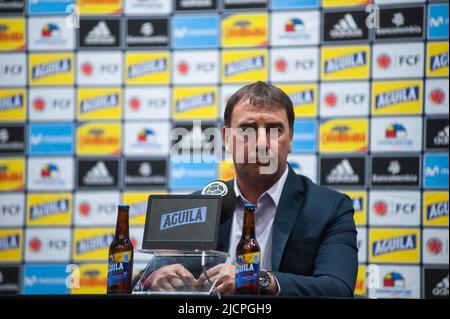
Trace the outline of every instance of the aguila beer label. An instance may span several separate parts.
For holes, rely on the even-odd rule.
[[[128,281],[128,276],[130,275],[131,267],[131,252],[131,251],[113,254],[109,255],[108,274],[108,286],[115,285]]]
[[[254,284],[258,284],[259,278],[260,256],[260,252],[252,253],[242,255],[238,255],[236,259],[236,288],[240,288],[240,287]]]

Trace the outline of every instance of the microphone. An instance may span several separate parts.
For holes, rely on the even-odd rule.
[[[220,219],[220,224],[223,224],[229,220],[229,218],[233,216],[236,204],[236,194],[233,188],[228,186],[224,181],[220,180],[215,180],[206,185],[201,191],[201,195],[220,195],[222,198],[221,214]]]

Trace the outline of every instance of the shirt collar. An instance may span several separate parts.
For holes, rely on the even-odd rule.
[[[289,167],[287,164],[284,172],[277,182],[275,183],[258,198],[258,201],[267,195],[269,196],[277,207],[281,197],[282,191],[288,175]],[[242,194],[237,183],[236,178],[235,178],[233,182],[234,182],[234,188],[236,195],[237,198],[241,198],[244,202],[248,202]]]

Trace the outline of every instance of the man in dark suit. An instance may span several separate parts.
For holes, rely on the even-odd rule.
[[[237,244],[241,235],[243,215],[243,204],[248,203],[256,204],[255,220],[256,236],[261,248],[261,267],[269,283],[264,288],[264,294],[280,295],[352,297],[356,279],[358,265],[357,258],[356,229],[354,222],[352,202],[346,195],[315,184],[305,176],[298,175],[288,166],[287,157],[291,151],[293,138],[293,129],[295,116],[291,100],[284,92],[274,86],[261,82],[256,82],[240,89],[228,100],[224,115],[223,137],[226,148],[232,154],[236,176],[234,180],[228,183],[229,187],[233,187],[237,195],[237,202],[233,217],[219,227],[219,250],[228,251],[232,259],[231,265],[227,265],[217,284],[217,289],[223,294],[233,294],[235,290],[235,268],[234,263]],[[182,283],[201,284],[207,279],[202,275],[197,281],[190,272],[178,265],[173,265],[156,271],[154,275],[154,288],[168,289]],[[218,276],[220,267],[216,267],[207,272],[212,281]],[[256,133],[255,139],[251,139],[249,132]]]

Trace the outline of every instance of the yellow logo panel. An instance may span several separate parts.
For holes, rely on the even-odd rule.
[[[29,72],[28,74],[30,86],[49,85],[72,85],[74,82],[74,53],[59,53],[57,54],[29,54]]]
[[[424,192],[423,197],[423,222],[424,226],[449,226],[449,192],[430,192]]]
[[[259,80],[263,81],[267,81],[267,69],[268,59],[267,50],[248,50],[244,51],[222,51],[222,83],[237,83],[254,82]]]
[[[231,160],[227,160],[225,161],[220,163],[219,166],[219,179],[223,181],[228,181],[234,179],[235,175],[235,171],[233,161]]]
[[[363,296],[366,295],[366,274],[365,276],[366,269],[365,265],[360,265],[358,266],[358,270],[357,277],[355,287],[354,294],[357,295]]]
[[[303,117],[314,117],[317,115],[318,93],[318,88],[317,84],[306,84],[302,85],[280,85],[279,88],[285,92],[290,98],[293,104],[295,116],[298,118]]]
[[[97,122],[93,123],[84,123],[77,127],[77,155],[119,155],[121,152],[121,123],[102,123]]]
[[[369,230],[369,263],[419,263],[420,259],[420,229],[412,228],[396,228],[385,229],[379,228],[373,228]]]
[[[170,52],[148,52],[144,53],[130,52],[126,54],[126,84],[169,84],[170,78]]]
[[[372,95],[371,106],[373,115],[385,115],[408,114],[422,114],[423,86],[423,82],[419,80],[417,81],[402,81],[372,82]]]
[[[370,63],[370,47],[366,44],[361,46],[324,47],[322,48],[321,63],[321,80],[336,80],[359,79],[369,79]]]
[[[195,119],[209,119],[213,120],[217,119],[218,113],[218,88],[214,86],[208,87],[175,87],[173,93],[173,104],[172,114],[174,120]]]
[[[0,191],[19,191],[24,190],[25,186],[25,158],[0,158]]]
[[[25,89],[0,89],[0,122],[9,121],[26,121],[26,100],[27,95]]]
[[[122,12],[122,5],[121,0],[96,1],[88,0],[78,0],[77,3],[79,10],[80,14],[118,14]]]
[[[23,229],[11,229],[1,230],[0,228],[0,262],[20,262],[22,257],[23,237]]]
[[[323,0],[322,3],[323,7],[334,7],[353,6],[361,6],[370,4],[373,1],[369,0]]]
[[[12,51],[25,50],[26,43],[25,28],[25,18],[0,18],[0,51]]]
[[[153,195],[166,194],[166,192],[125,192],[123,195],[123,201],[125,204],[130,206],[129,213],[129,221],[130,225],[144,225],[145,223],[146,214],[148,201],[148,196]]]
[[[353,202],[353,206],[355,211],[354,216],[354,220],[356,225],[366,225],[367,223],[367,192],[363,191],[344,191],[340,191],[346,194],[351,198]]]
[[[73,261],[96,261],[107,262],[109,247],[114,238],[115,230],[114,228],[78,228],[74,230],[73,253]]]
[[[79,120],[89,120],[108,119],[119,120],[121,119],[122,101],[122,92],[121,88],[78,88],[78,94],[77,115]]]
[[[427,68],[426,75],[429,77],[449,77],[449,42],[427,42]]]
[[[320,142],[319,146],[320,152],[327,153],[341,153],[362,152],[366,152],[368,148],[368,119],[334,119],[330,120],[325,120],[320,123]]]
[[[225,14],[222,18],[222,47],[242,47],[263,46],[267,46],[268,42],[268,14],[264,13],[256,13],[252,14]]]
[[[75,287],[71,289],[71,294],[106,294],[107,290],[107,283],[108,265],[106,261],[105,263],[101,264],[83,264],[79,265],[79,287],[77,288]]]
[[[71,224],[72,216],[72,193],[29,193],[27,203],[27,216],[26,218],[28,226],[69,225]]]

